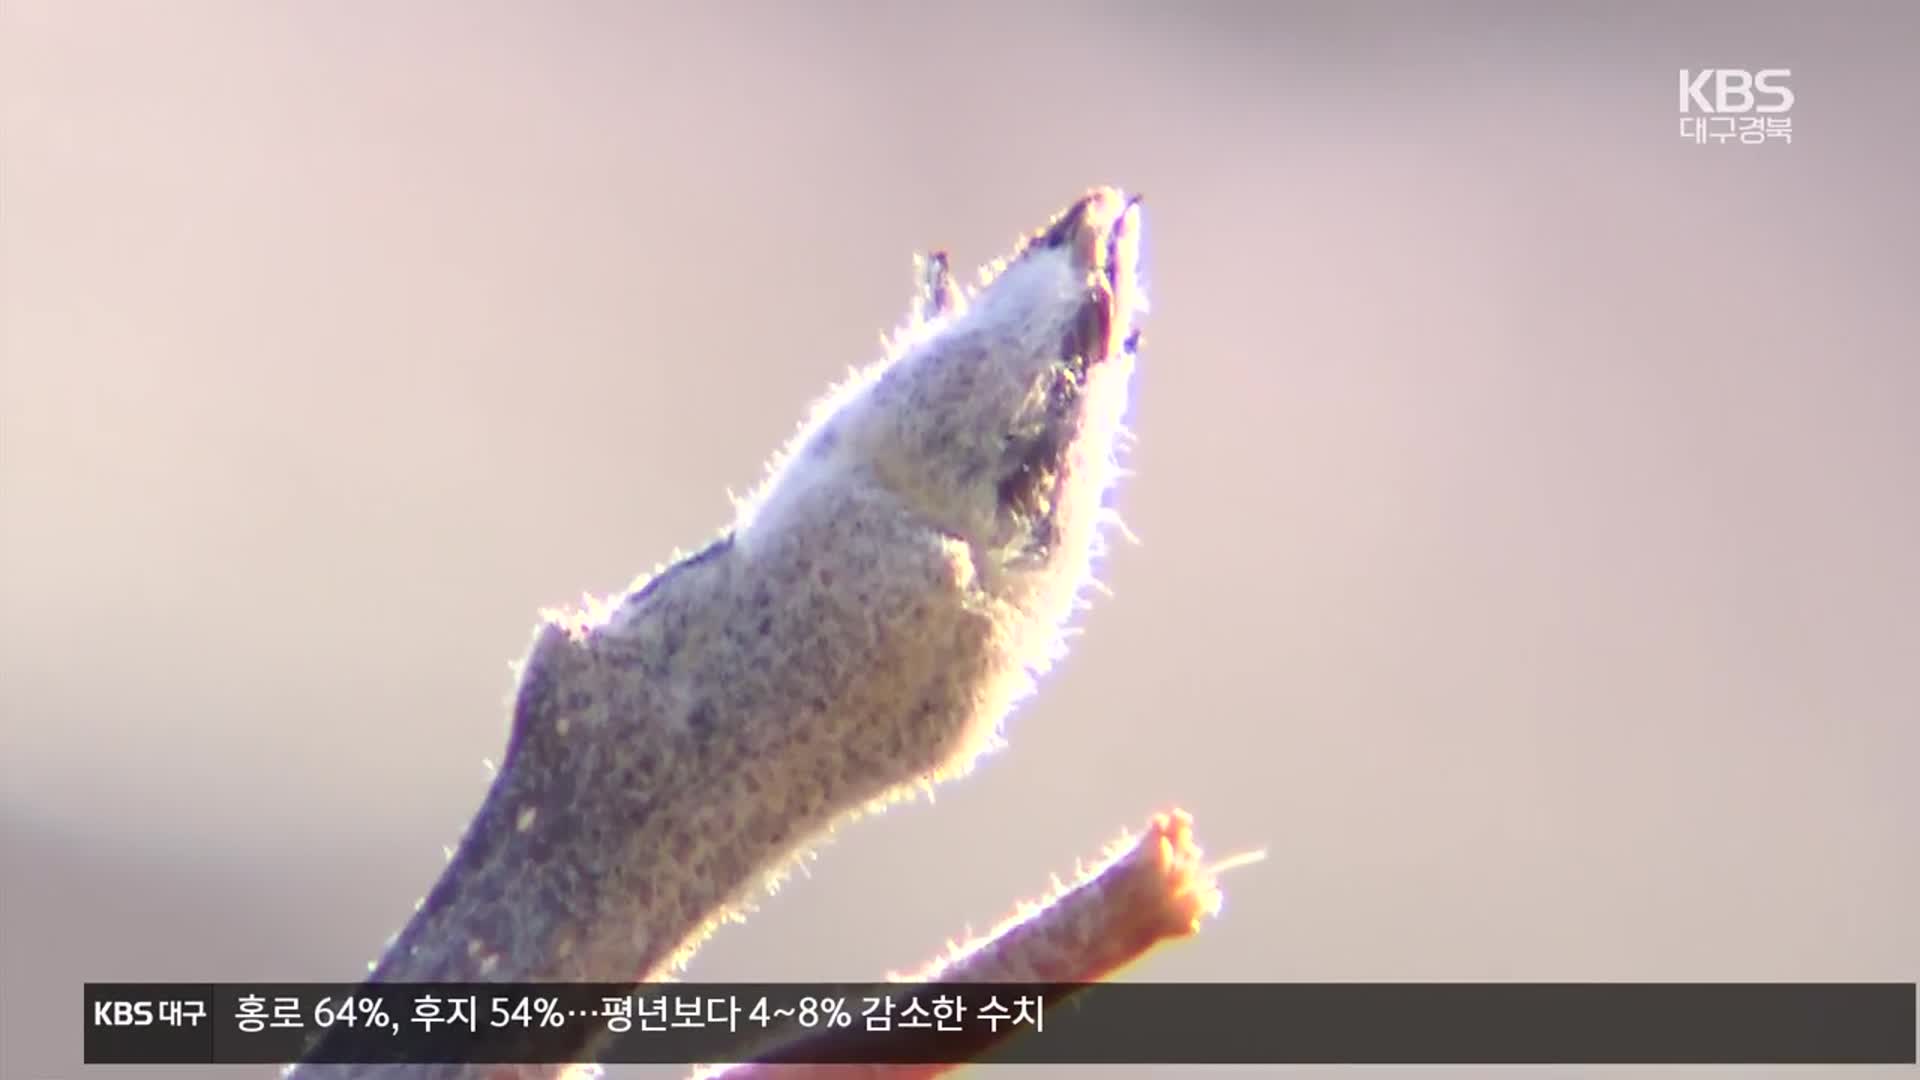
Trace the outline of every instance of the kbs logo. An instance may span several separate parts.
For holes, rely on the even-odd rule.
[[[1744,144],[1755,145],[1775,141],[1792,142],[1791,118],[1786,115],[1796,101],[1793,90],[1785,84],[1793,72],[1785,68],[1750,71],[1743,69],[1680,69],[1678,82],[1681,137],[1697,144],[1737,141]]]
[[[148,1026],[156,1022],[155,1010],[150,1002],[144,1001],[133,1002],[125,1001],[95,1001],[93,1005],[93,1025],[105,1027]]]
[[[1794,103],[1794,93],[1783,82],[1791,76],[1791,69],[1764,69],[1755,73],[1740,69],[1703,69],[1694,73],[1682,68],[1679,74],[1680,112],[1684,114],[1695,111],[1710,114],[1743,114],[1751,112],[1775,114],[1788,112]],[[1771,97],[1773,104],[1760,104],[1760,96]]]

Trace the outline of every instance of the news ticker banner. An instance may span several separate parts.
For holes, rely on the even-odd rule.
[[[1914,983],[1730,984],[1153,983],[904,985],[898,984],[183,984],[88,983],[85,987],[85,1064],[276,1064],[295,1061],[368,1064],[600,1062],[674,1064],[743,1060],[779,1045],[778,1061],[832,1064],[972,1061],[1019,1064],[1905,1064],[1916,1062],[1916,989]]]

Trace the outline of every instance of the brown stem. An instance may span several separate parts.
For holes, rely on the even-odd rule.
[[[1213,869],[1203,864],[1188,815],[1177,810],[1154,817],[1145,832],[1125,842],[1072,884],[1033,904],[1028,904],[989,933],[964,944],[906,980],[904,991],[923,996],[946,986],[973,983],[1044,983],[1044,1004],[1049,1007],[1146,953],[1161,942],[1195,933],[1203,916],[1217,912],[1221,897]],[[853,1030],[828,1028],[780,1044],[763,1055],[762,1062],[699,1074],[700,1079],[753,1080],[910,1080],[943,1075],[1020,1033],[1015,1029],[914,1033],[892,1039],[888,1047],[904,1058],[947,1056],[946,1064],[804,1064],[852,1057],[863,1036]]]

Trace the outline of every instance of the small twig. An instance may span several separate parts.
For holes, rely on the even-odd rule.
[[[1188,815],[1178,810],[1156,816],[1140,836],[1126,838],[1100,863],[1038,902],[1027,904],[987,934],[955,947],[950,954],[903,980],[919,995],[942,986],[972,983],[1048,983],[1045,1005],[1051,1007],[1080,987],[1103,978],[1167,940],[1195,933],[1203,917],[1217,912],[1221,899],[1215,873],[1247,857],[1216,866],[1203,865]],[[760,1060],[802,1063],[748,1064],[696,1074],[697,1080],[824,1080],[917,1080],[942,1075],[1017,1034],[1012,1027],[998,1031],[928,1032],[888,1044],[906,1058],[948,1057],[945,1064],[805,1064],[853,1057],[862,1035],[855,1031],[827,1029],[806,1034],[763,1053]]]
[[[1121,839],[1100,862],[1082,872],[1071,885],[1057,886],[1049,896],[1024,906],[988,933],[961,945],[906,980],[918,983],[1086,983],[1101,979],[1164,941],[1196,932],[1203,917],[1216,913],[1222,900],[1213,868],[1202,862],[1203,853],[1192,835],[1192,818],[1182,810],[1155,815],[1144,832]]]

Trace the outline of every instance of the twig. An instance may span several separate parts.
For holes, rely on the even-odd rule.
[[[745,896],[846,816],[963,772],[997,741],[998,722],[1054,659],[1099,541],[1143,303],[1136,280],[1138,202],[1113,189],[1096,189],[1025,240],[970,298],[952,284],[943,255],[923,261],[919,300],[890,354],[826,398],[722,537],[622,596],[547,618],[522,668],[505,760],[443,876],[378,962],[370,981],[643,981],[668,975]],[[410,1066],[407,1077],[557,1076],[563,1067]],[[398,1068],[295,1066],[301,1079],[404,1075]],[[597,1044],[583,1035],[578,1055],[590,1058]]]
[[[1221,899],[1215,873],[1247,856],[1216,866],[1203,865],[1188,815],[1178,810],[1155,816],[1144,833],[1121,841],[1103,862],[1081,874],[1072,886],[1058,886],[1045,899],[1025,906],[986,935],[953,948],[950,954],[904,980],[917,995],[943,986],[970,983],[1048,983],[1044,1005],[1051,1007],[1080,987],[1103,978],[1167,940],[1195,933],[1203,917],[1217,912]],[[748,1064],[696,1074],[696,1080],[915,1080],[940,1076],[1015,1035],[1013,1028],[998,1031],[932,1032],[890,1044],[904,1058],[948,1057],[945,1064],[806,1064],[859,1056],[835,1050],[856,1045],[862,1037],[857,1031],[826,1029],[804,1035],[762,1054],[761,1061],[802,1063]]]

